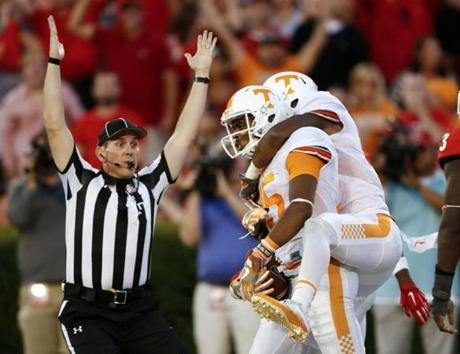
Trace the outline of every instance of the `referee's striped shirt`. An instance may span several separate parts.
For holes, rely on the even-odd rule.
[[[75,146],[69,164],[60,174],[66,197],[66,282],[82,285],[86,287],[107,289],[112,288],[119,290],[128,289],[145,284],[150,276],[150,263],[151,245],[159,199],[167,186],[173,182],[163,152],[148,166],[139,171],[136,178],[124,181],[110,177],[101,170],[96,170],[83,159]]]

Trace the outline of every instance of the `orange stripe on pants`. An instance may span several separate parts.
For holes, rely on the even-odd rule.
[[[332,259],[328,269],[330,293],[330,300],[332,316],[340,347],[340,352],[344,354],[349,354],[356,353],[350,331],[346,315],[344,303],[343,286],[339,262],[334,259]]]

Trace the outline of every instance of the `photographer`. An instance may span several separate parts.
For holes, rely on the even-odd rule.
[[[256,241],[250,237],[241,240],[237,239],[247,232],[241,225],[241,220],[247,209],[238,197],[239,183],[236,170],[233,165],[233,161],[218,153],[214,153],[212,148],[214,140],[209,132],[213,130],[217,139],[217,131],[212,127],[219,121],[208,113],[202,122],[196,151],[198,156],[194,173],[197,175],[194,186],[186,199],[184,213],[180,225],[180,236],[183,243],[188,246],[198,246],[197,264],[198,282],[195,289],[193,302],[194,336],[198,354],[223,354],[230,353],[230,340],[233,339],[235,354],[248,353],[259,323],[258,318],[249,303],[232,298],[228,287],[232,276],[240,269],[247,251],[256,245]]]
[[[383,172],[387,181],[386,186],[386,197],[391,214],[403,232],[410,236],[419,236],[438,231],[445,188],[445,181],[442,173],[436,166],[437,150],[431,135],[418,124],[412,124],[408,126],[396,124],[392,132],[383,139],[381,146],[380,153],[385,161]],[[400,290],[396,282],[392,277],[378,290],[374,311],[375,324],[377,333],[377,343],[378,353],[410,353],[411,337],[414,332],[415,322],[403,315],[399,307]],[[433,272],[436,262],[436,249],[430,250],[420,254],[408,251],[404,244],[404,254],[407,259],[413,280],[424,293],[427,298],[431,301],[431,290],[434,279]],[[430,353],[448,354],[452,353],[454,342],[454,337],[438,331],[434,321],[428,321],[424,326],[420,327],[421,336],[425,352]],[[392,338],[391,344],[385,338]]]
[[[18,240],[18,262],[21,280],[18,321],[22,334],[24,354],[54,354],[67,352],[59,327],[57,316],[62,299],[62,293],[60,285],[65,275],[65,252],[64,239],[65,217],[65,206],[64,193],[49,150],[46,134],[41,134],[33,139],[30,153],[26,158],[24,175],[12,185],[9,194],[8,215],[12,224],[18,228],[20,232]]]

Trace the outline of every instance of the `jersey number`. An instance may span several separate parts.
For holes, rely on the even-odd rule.
[[[439,149],[439,151],[443,152],[446,149],[447,145],[447,139],[449,138],[450,134],[451,133],[447,133],[443,135]]]

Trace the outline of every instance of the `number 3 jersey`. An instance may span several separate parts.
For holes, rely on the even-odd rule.
[[[444,164],[452,160],[459,159],[460,157],[460,128],[456,128],[449,132],[444,135],[441,140],[438,153],[438,160],[441,167],[444,167]]]
[[[311,127],[299,128],[293,133],[276,154],[261,176],[259,183],[260,202],[264,208],[268,209],[266,225],[271,229],[283,215],[291,202],[289,194],[289,185],[291,180],[302,174],[310,174],[317,178],[318,183],[314,200],[311,200],[314,204],[312,218],[325,212],[335,212],[339,202],[338,183],[338,164],[336,151],[330,137],[321,130]],[[278,249],[276,253],[282,264],[293,264],[300,261],[302,249],[302,229],[288,243]]]

